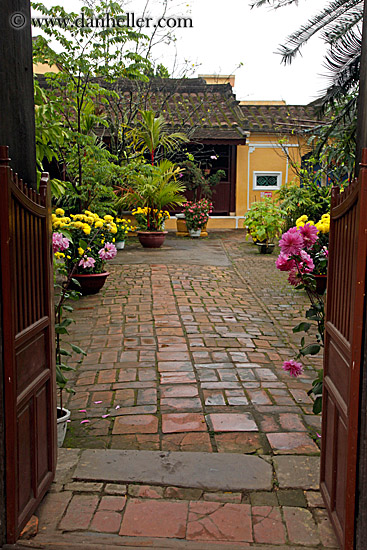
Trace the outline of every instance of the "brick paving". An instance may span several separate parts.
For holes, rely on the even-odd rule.
[[[320,367],[320,359],[314,359],[301,378],[294,380],[281,370],[282,361],[292,356],[300,336],[291,334],[291,327],[303,318],[307,302],[305,297],[292,290],[286,282],[286,274],[276,271],[274,264],[275,256],[262,256],[236,232],[219,236],[222,253],[229,258],[228,266],[177,264],[114,264],[104,290],[99,295],[83,298],[76,306],[75,316],[76,324],[71,339],[89,353],[82,364],[77,366],[74,386],[77,393],[69,399],[68,406],[72,411],[72,421],[65,444],[72,447],[128,449],[233,452],[272,454],[319,454],[316,432],[320,426],[320,419],[312,414],[312,401],[307,394],[316,367]],[[119,256],[123,262],[124,251]]]
[[[316,369],[321,367],[321,357],[306,363],[304,376],[294,380],[280,369],[284,359],[292,358],[300,339],[290,329],[302,320],[308,304],[305,296],[294,291],[286,282],[286,276],[274,268],[275,256],[260,256],[252,245],[245,242],[242,231],[212,234],[208,240],[215,243],[215,255],[204,243],[192,241],[192,247],[202,246],[203,265],[191,264],[189,249],[186,262],[165,261],[164,250],[159,251],[155,262],[141,263],[143,251],[133,244],[120,253],[104,289],[97,295],[83,298],[76,305],[71,340],[89,353],[71,377],[76,393],[67,400],[73,415],[64,447],[75,448],[62,451],[55,483],[39,510],[40,531],[35,540],[50,546],[50,540],[64,541],[66,547],[102,548],[114,546],[168,548],[242,548],[250,547],[264,549],[338,548],[318,490],[317,466],[319,451],[320,418],[312,414],[312,401],[307,394]],[[137,450],[256,454],[273,464],[274,484],[272,491],[215,492],[197,488],[81,481],[73,479],[72,473],[82,449],[92,448]],[[177,240],[168,241],[173,259]]]

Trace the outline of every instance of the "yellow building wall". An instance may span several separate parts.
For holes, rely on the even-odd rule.
[[[243,216],[251,206],[253,202],[262,200],[265,190],[260,190],[254,189],[254,172],[279,172],[281,175],[281,185],[298,179],[282,148],[278,143],[279,135],[251,133],[245,146],[241,145],[237,146],[237,170],[236,193],[236,216]],[[295,162],[300,163],[301,159],[300,150],[303,155],[305,152],[304,144],[296,137],[289,135],[285,142],[290,156]],[[272,198],[276,198],[276,190],[271,190]]]

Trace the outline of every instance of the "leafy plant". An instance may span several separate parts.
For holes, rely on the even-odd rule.
[[[226,175],[224,170],[218,170],[217,172],[206,177],[198,164],[190,160],[186,160],[179,164],[183,170],[182,175],[182,182],[186,185],[186,189],[193,192],[196,202],[203,198],[211,199],[217,185]]]
[[[178,132],[169,132],[168,125],[163,116],[157,116],[154,111],[140,111],[140,119],[134,127],[130,128],[127,134],[127,138],[130,142],[130,147],[132,147],[135,153],[142,154],[148,153],[152,165],[156,164],[157,156],[161,158],[165,155],[163,154],[178,148],[182,144],[189,141],[185,134]]]
[[[203,227],[207,223],[209,218],[209,214],[212,212],[213,206],[207,199],[202,199],[199,201],[189,201],[183,205],[184,209],[186,225],[188,230],[197,230]]]
[[[159,212],[168,208],[174,207],[183,203],[186,199],[182,194],[186,188],[178,179],[181,170],[168,160],[163,160],[157,165],[146,165],[144,171],[135,173],[131,179],[131,187],[127,187],[121,186],[116,189],[116,193],[120,196],[117,202],[117,207],[126,207],[132,210],[139,207],[143,208],[147,208],[147,227],[149,231],[159,231],[160,225]]]
[[[273,244],[275,240],[279,235],[281,231],[283,223],[282,215],[283,215],[282,209],[269,198],[265,198],[264,200],[252,204],[245,216],[244,226],[248,228],[248,232],[256,243],[256,241],[264,242],[266,245]]]

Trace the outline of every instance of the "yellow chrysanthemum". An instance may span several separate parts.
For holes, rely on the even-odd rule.
[[[79,256],[82,256],[84,253],[84,249],[80,247],[79,246],[78,251]]]
[[[90,234],[91,230],[90,226],[86,224],[83,224],[83,225],[82,229],[85,234],[88,235]]]
[[[103,222],[101,221],[96,221],[95,223],[95,227],[98,228],[104,227],[103,226]]]
[[[64,258],[65,256],[65,254],[61,252],[55,252],[55,257],[58,259]]]
[[[82,229],[83,225],[84,224],[80,221],[76,221],[75,223],[74,221],[74,227],[77,229]]]
[[[56,212],[55,210],[56,215],[60,216],[64,216],[65,213],[63,209],[59,208],[57,210],[56,208]]]
[[[104,218],[104,220],[111,222],[113,221],[113,217],[110,215],[105,215]]]
[[[299,223],[303,223],[303,224],[308,220],[308,216],[307,215],[303,215],[299,217],[296,221],[296,225],[301,224]]]

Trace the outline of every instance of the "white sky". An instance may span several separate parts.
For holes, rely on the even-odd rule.
[[[188,0],[170,11],[171,16],[189,15],[193,21],[193,28],[177,31],[176,53],[179,65],[183,65],[185,59],[194,65],[192,77],[201,74],[236,74],[235,92],[239,100],[284,100],[289,104],[305,104],[317,98],[327,85],[325,70],[322,65],[326,47],[319,37],[314,37],[303,49],[302,56],[298,56],[290,65],[285,66],[280,63],[281,57],[274,53],[289,34],[295,30],[328,3],[326,0],[299,0],[299,5],[293,5],[277,10],[272,10],[267,6],[251,9],[249,6],[250,0]],[[155,57],[170,69],[175,53],[174,46],[160,45],[155,48]],[[45,6],[61,5],[68,11],[78,12],[83,4],[80,0],[44,0]],[[145,0],[132,0],[127,11],[134,12],[137,17],[141,14]],[[159,4],[159,0],[151,0],[153,6]],[[240,62],[244,65],[238,68]]]

